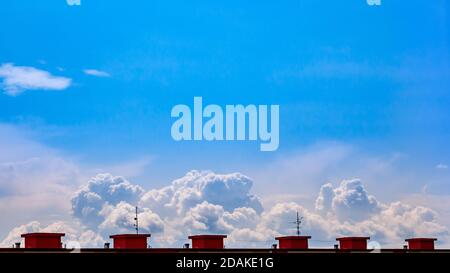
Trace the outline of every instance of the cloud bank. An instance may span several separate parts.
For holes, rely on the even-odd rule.
[[[423,206],[413,206],[399,202],[384,204],[368,193],[359,179],[342,180],[336,187],[330,183],[324,184],[320,189],[313,210],[294,202],[280,202],[264,210],[259,198],[251,194],[252,180],[248,177],[239,173],[219,174],[209,171],[198,171],[194,170],[175,180],[168,186],[147,191],[122,177],[109,174],[99,174],[90,179],[72,198],[72,214],[78,223],[76,228],[64,222],[57,222],[46,226],[33,222],[13,229],[3,241],[1,245],[9,245],[16,240],[20,240],[20,234],[29,231],[42,231],[54,229],[68,233],[69,238],[79,240],[83,246],[101,246],[111,234],[133,232],[135,205],[139,206],[140,231],[152,233],[151,244],[156,247],[161,246],[181,247],[187,240],[187,235],[215,233],[228,234],[227,245],[235,247],[269,247],[274,240],[274,236],[295,234],[295,227],[292,223],[298,211],[304,218],[302,233],[312,236],[311,244],[315,246],[331,247],[338,236],[368,236],[377,241],[384,247],[400,247],[406,237],[427,236],[438,237],[441,243],[448,241],[448,229],[438,222],[436,212]]]

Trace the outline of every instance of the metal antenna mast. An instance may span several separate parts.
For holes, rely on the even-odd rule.
[[[300,228],[303,218],[304,217],[299,217],[299,214],[297,210],[296,221],[292,223],[296,224],[297,237],[298,236],[300,236]]]
[[[136,205],[135,210],[135,216],[134,220],[135,222],[134,226],[136,231],[136,234],[139,234],[139,230],[138,215],[138,208]]]

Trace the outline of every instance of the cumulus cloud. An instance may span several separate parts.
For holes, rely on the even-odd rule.
[[[331,183],[328,183],[321,186],[318,197],[317,198],[315,204],[316,210],[325,214],[330,211],[332,210],[332,203],[334,196],[334,191],[333,187]]]
[[[69,78],[53,75],[47,71],[41,70],[33,67],[23,66],[16,66],[11,63],[5,63],[0,66],[0,76],[3,80],[1,85],[7,95],[13,96],[21,93],[26,90],[63,90],[67,88],[71,85],[72,80]]]
[[[184,176],[173,181],[169,186],[145,192],[141,187],[132,183],[121,177],[108,174],[99,174],[89,180],[87,184],[78,191],[72,200],[72,213],[81,225],[75,230],[60,223],[50,226],[68,230],[72,237],[84,242],[90,238],[98,244],[107,240],[109,235],[117,233],[129,233],[134,231],[134,222],[135,204],[139,203],[139,223],[142,231],[152,233],[151,245],[180,247],[186,241],[189,234],[228,234],[227,247],[269,247],[276,236],[296,234],[294,222],[297,211],[303,218],[302,233],[313,237],[311,244],[315,246],[331,247],[338,236],[368,236],[377,241],[384,247],[399,247],[407,237],[420,236],[429,236],[438,237],[442,243],[448,239],[448,229],[439,223],[436,212],[426,207],[409,205],[399,202],[384,204],[368,193],[360,179],[343,180],[335,187],[330,183],[321,186],[314,209],[308,209],[296,202],[280,202],[264,210],[257,197],[251,194],[252,179],[238,173],[228,174],[218,174],[208,171],[191,171]],[[34,223],[13,229],[3,243],[11,244],[19,233],[29,230],[49,229]]]
[[[375,223],[381,223],[385,228],[384,230],[387,235],[391,235],[403,238],[420,236],[429,237],[438,237],[442,238],[448,235],[448,229],[437,222],[437,213],[431,209],[421,206],[413,206],[399,202],[395,202],[388,205],[384,206],[383,210],[378,214],[370,219]]]
[[[250,193],[253,181],[240,173],[224,174],[217,174],[210,171],[190,171],[183,177],[173,181],[169,186],[145,192],[140,186],[131,183],[122,177],[116,176],[106,173],[97,175],[89,180],[87,184],[77,191],[71,201],[72,205],[72,214],[84,225],[91,228],[97,227],[98,232],[106,236],[112,233],[132,231],[134,227],[134,217],[135,205],[139,203],[139,213],[140,227],[144,232],[161,233],[166,237],[172,239],[178,236],[185,236],[189,233],[204,233],[231,232],[234,227],[243,227],[247,223],[256,223],[258,215],[263,209],[259,199]],[[168,232],[182,228],[183,233],[176,236]]]
[[[370,236],[372,240],[378,241],[384,247],[397,247],[401,246],[405,238],[414,237],[438,237],[440,243],[445,243],[448,239],[449,233],[446,227],[438,223],[436,213],[432,210],[428,208],[419,206],[411,206],[397,202],[386,205],[382,205],[379,212],[359,221],[353,221],[350,223],[345,220],[341,220],[332,212],[326,216],[322,215],[316,211],[307,209],[300,205],[293,202],[279,203],[261,214],[258,222],[255,226],[247,228],[234,228],[231,233],[229,243],[237,245],[245,245],[268,246],[275,236],[295,234],[295,225],[292,224],[297,210],[304,218],[301,230],[303,234],[312,236],[312,245],[322,247],[331,247],[334,243],[336,237],[345,236]]]
[[[242,208],[237,208],[235,209],[231,212],[225,211],[223,215],[224,220],[231,225],[236,228],[245,228],[257,225],[260,218],[259,214],[252,208],[244,207],[240,207]]]
[[[84,229],[75,223],[67,223],[63,221],[58,221],[47,225],[43,224],[38,221],[33,221],[26,224],[17,227],[12,229],[0,243],[0,246],[5,247],[10,247],[17,242],[21,242],[23,246],[23,239],[21,238],[21,234],[36,232],[49,232],[66,233],[63,241],[68,242],[73,241],[78,242],[81,246],[88,247],[99,247],[104,242],[103,238],[93,231]]]
[[[248,177],[239,173],[225,174],[218,174],[208,171],[198,171],[194,170],[187,173],[184,177],[174,180],[171,185],[157,190],[151,190],[144,194],[141,200],[141,205],[146,206],[165,213],[171,214],[175,213],[182,214],[186,212],[191,208],[205,201],[212,204],[219,205],[229,211],[241,207],[247,207],[252,208],[258,212],[262,212],[262,207],[260,199],[249,193],[254,182]]]
[[[187,212],[185,217],[182,223],[188,230],[196,232],[205,233],[226,233],[232,230],[232,226],[227,224],[223,218],[224,210],[223,206],[211,204],[205,201],[192,208]]]
[[[135,228],[134,223],[135,225],[134,217],[129,217],[135,214],[135,207],[123,201],[114,206],[108,205],[103,207],[99,214],[104,217],[104,221],[99,225],[99,229],[102,234],[123,233],[128,233]],[[164,225],[162,219],[156,214],[147,208],[143,208],[138,212],[139,226],[139,230],[143,232],[152,233],[156,233],[164,231]]]
[[[316,203],[316,209],[321,212],[326,214],[331,212],[337,216],[342,221],[356,221],[365,219],[369,216],[380,211],[380,205],[374,196],[368,194],[362,183],[359,179],[343,180],[338,188],[333,189],[331,184],[326,184],[321,187]]]
[[[296,227],[294,223],[297,211],[303,218],[301,232],[320,240],[320,239],[325,240],[333,237],[331,230],[332,223],[328,221],[328,219],[321,216],[313,211],[311,211],[300,205],[294,202],[288,202],[284,203],[279,203],[272,207],[261,215],[261,219],[257,226],[257,231],[265,235],[266,240],[269,240],[276,236],[285,235],[294,235],[296,232]]]
[[[71,200],[72,206],[72,214],[88,226],[96,226],[102,223],[105,215],[100,213],[104,208],[104,206],[111,205],[115,206],[121,202],[126,202],[132,204],[136,204],[144,191],[140,186],[131,184],[130,182],[119,176],[113,176],[110,174],[104,173],[106,174],[99,174],[89,180],[87,184],[79,190]]]
[[[89,75],[99,77],[110,77],[110,74],[104,71],[99,70],[95,69],[86,69],[82,71],[87,75]]]
[[[13,228],[7,235],[3,240],[1,243],[2,246],[7,247],[13,245],[17,242],[22,242],[21,235],[22,234],[34,232],[43,231],[42,227],[41,229],[41,224],[37,221],[32,221],[32,222]]]

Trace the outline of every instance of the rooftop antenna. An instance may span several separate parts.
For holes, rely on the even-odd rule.
[[[297,210],[296,221],[292,223],[296,224],[296,230],[297,236],[300,236],[300,226],[302,222],[303,218],[304,217],[299,217],[299,214]]]
[[[139,234],[139,229],[138,214],[138,208],[136,205],[135,210],[135,216],[134,220],[135,222],[134,226],[136,231],[136,234]]]

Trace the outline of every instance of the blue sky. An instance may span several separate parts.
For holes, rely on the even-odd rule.
[[[284,185],[299,194],[315,194],[322,183],[359,176],[379,198],[388,200],[419,192],[426,186],[430,194],[450,196],[448,165],[450,161],[450,109],[449,2],[444,0],[428,1],[407,1],[383,0],[381,6],[368,6],[365,1],[258,1],[257,5],[251,1],[136,1],[131,4],[123,1],[96,1],[82,0],[81,6],[68,6],[65,1],[18,1],[3,2],[0,11],[0,64],[32,67],[72,81],[59,91],[28,89],[16,95],[7,95],[3,76],[3,92],[0,96],[0,123],[17,129],[31,139],[86,168],[110,170],[122,164],[146,165],[131,175],[148,187],[161,186],[192,169],[209,169],[221,172],[243,172],[255,178],[255,190],[263,195],[273,189],[273,183]],[[170,108],[179,103],[192,105],[194,96],[202,96],[205,104],[280,104],[280,148],[275,152],[259,152],[259,144],[248,142],[238,143],[174,142],[170,135]],[[328,148],[339,153],[319,175],[292,182],[294,175],[265,182],[264,177],[273,177],[261,170],[288,160],[312,154]],[[389,170],[372,171],[371,159],[389,164]],[[100,71],[107,74],[88,75],[85,69]],[[276,189],[280,194],[292,191]]]

